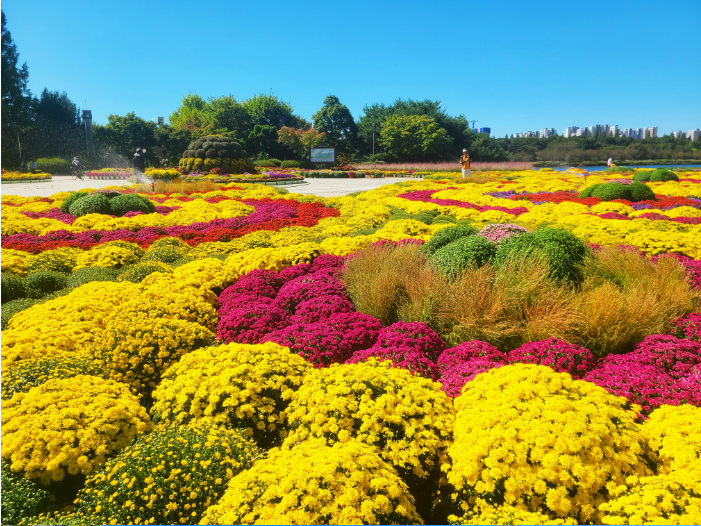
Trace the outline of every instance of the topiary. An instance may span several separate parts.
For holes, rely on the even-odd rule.
[[[455,439],[449,450],[452,464],[448,472],[448,481],[454,485],[458,503],[466,513],[471,509],[466,496],[472,495],[488,497],[493,505],[508,505],[548,514],[551,518],[571,517],[583,523],[600,521],[601,516],[597,506],[606,499],[611,488],[624,484],[629,476],[651,475],[638,434],[636,421],[638,408],[590,383],[573,379],[567,373],[557,373],[546,366],[527,364],[502,366],[481,374],[466,384],[461,395],[455,399],[456,416]]]
[[[631,201],[636,202],[651,200],[655,200],[656,199],[655,195],[653,191],[650,187],[645,184],[641,182],[635,182],[627,186],[631,193]]]
[[[153,202],[142,196],[135,194],[120,194],[108,200],[112,215],[122,216],[129,212],[142,212],[145,214],[154,213],[156,212],[156,208]]]
[[[68,214],[70,207],[74,202],[83,197],[84,197],[90,194],[87,192],[74,192],[65,199],[61,204],[60,209],[61,213]]]
[[[444,246],[436,251],[430,256],[430,260],[436,263],[442,271],[451,276],[455,277],[471,266],[480,267],[490,261],[495,254],[497,249],[495,244],[484,237],[475,235],[471,235],[467,237],[463,237]]]
[[[78,199],[70,205],[69,212],[72,215],[78,217],[94,213],[107,215],[111,213],[111,210],[108,197],[101,193],[93,193]]]
[[[66,288],[68,279],[67,275],[60,272],[47,272],[39,271],[28,274],[25,280],[27,287],[34,290],[40,291],[43,295],[55,292],[62,289]]]
[[[468,223],[460,223],[453,227],[448,227],[440,230],[433,235],[430,240],[423,245],[423,250],[426,250],[430,254],[432,254],[444,246],[460,238],[476,234],[479,231]]]
[[[204,159],[205,157],[205,150],[200,148],[195,151],[195,158]]]
[[[27,286],[25,279],[10,273],[2,272],[0,276],[1,282],[1,301],[3,304],[7,302],[27,297]]]
[[[188,172],[197,170],[219,168],[230,173],[255,172],[255,167],[245,151],[241,147],[241,145],[230,138],[224,136],[215,135],[201,137],[189,145],[188,149],[184,152],[179,166]],[[194,157],[187,153],[194,150]],[[202,160],[206,160],[203,166]]]
[[[527,257],[534,255],[545,258],[548,263],[552,277],[557,279],[575,281],[581,278],[580,266],[588,252],[586,244],[570,232],[561,229],[546,227],[542,227],[531,233],[525,233],[518,236],[507,238],[502,241],[493,259],[494,265],[502,265],[511,259]]]
[[[111,268],[103,267],[85,267],[72,272],[68,277],[66,286],[70,288],[76,288],[86,283],[97,281],[117,281],[117,271]]]
[[[203,524],[419,524],[423,521],[414,506],[414,501],[407,487],[394,468],[379,457],[376,450],[364,444],[352,441],[328,446],[321,441],[308,441],[290,449],[272,450],[267,457],[255,463],[251,469],[244,471],[232,479],[226,492],[218,503],[209,508],[202,519]]]
[[[2,517],[2,524],[33,524],[30,518],[46,511],[51,503],[51,495],[45,490],[32,481],[26,479],[22,476],[11,471],[9,463],[3,460],[1,470],[2,498],[0,502],[0,513]]]
[[[604,201],[610,201],[619,199],[630,200],[632,199],[631,191],[627,185],[623,185],[619,183],[611,182],[602,184],[596,187],[592,193],[592,197],[596,197]]]
[[[84,488],[78,492],[76,517],[83,518],[83,524],[197,524],[211,503],[216,503],[225,492],[230,479],[250,467],[263,452],[240,430],[229,430],[200,425],[170,425],[139,438],[130,446],[121,451],[98,472],[87,480]]]

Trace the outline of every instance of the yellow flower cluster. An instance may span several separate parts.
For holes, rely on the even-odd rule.
[[[193,287],[182,287],[177,290],[166,289],[162,290],[154,290],[152,283],[161,281],[164,275],[160,274],[145,284],[142,280],[140,293],[131,298],[126,300],[117,307],[112,316],[116,320],[131,318],[138,320],[137,325],[143,328],[150,325],[158,319],[170,319],[183,320],[201,325],[211,331],[216,332],[218,317],[215,306],[217,297],[212,294],[205,297],[199,290]]]
[[[573,518],[562,519],[552,519],[543,513],[528,511],[524,506],[516,507],[507,505],[497,506],[492,506],[482,499],[478,498],[473,511],[469,512],[464,516],[459,518],[455,516],[450,517],[450,524],[469,525],[554,525],[578,524]]]
[[[446,449],[452,438],[454,415],[452,404],[438,384],[428,379],[412,375],[408,370],[391,367],[391,361],[379,362],[372,357],[366,363],[349,365],[335,364],[328,368],[314,369],[308,374],[299,390],[294,393],[287,414],[290,433],[284,444],[291,445],[313,438],[324,438],[330,443],[339,442],[343,443],[353,439],[376,447],[382,457],[403,472],[427,479],[447,463]]]
[[[137,245],[121,241],[107,243],[93,247],[89,250],[83,252],[77,256],[75,270],[86,267],[93,266],[113,268],[120,268],[126,265],[137,263],[143,254],[143,250]]]
[[[3,180],[11,180],[34,179],[51,179],[52,177],[50,173],[40,172],[22,172],[6,171],[8,172],[3,172],[0,178]]]
[[[229,344],[197,350],[184,356],[164,374],[161,383],[153,394],[155,402],[151,411],[155,420],[183,423],[200,421],[246,428],[248,434],[253,436],[263,445],[274,443],[285,436],[285,411],[293,392],[298,389],[311,366],[303,358],[276,344],[268,342],[260,345]]]
[[[138,311],[129,311],[130,315],[118,317],[109,323],[99,343],[100,348],[96,351],[104,362],[105,368],[113,379],[129,385],[135,394],[146,394],[156,387],[163,372],[185,354],[214,342],[215,335],[199,324],[179,319],[143,319]]]
[[[209,507],[199,524],[423,524],[405,484],[392,466],[381,459],[373,448],[355,441],[334,444],[332,448],[311,439],[289,450],[271,450],[267,458],[256,462],[252,468],[241,473],[233,478],[219,504]]]
[[[51,380],[24,393],[15,394],[10,401],[2,401],[2,458],[10,460],[12,471],[23,471],[28,478],[38,477],[44,484],[54,480],[62,480],[65,474],[89,474],[105,462],[106,457],[130,444],[138,436],[150,430],[151,423],[145,410],[131,394],[127,386],[113,381],[86,375],[79,375],[71,378]]]
[[[137,439],[134,444],[124,449],[101,469],[87,480],[76,501],[77,511],[73,517],[83,523],[94,524],[196,524],[208,507],[216,503],[226,490],[227,483],[233,476],[250,467],[254,459],[262,454],[255,444],[238,430],[227,430],[195,425],[186,426],[172,425],[154,431]]]
[[[528,364],[517,364],[501,367],[479,375],[463,387],[462,394],[455,399],[456,410],[455,441],[450,448],[452,464],[447,478],[458,491],[479,496],[491,495],[494,505],[526,506],[529,511],[545,510],[550,517],[571,517],[581,521],[595,521],[599,519],[598,506],[606,500],[606,494],[625,481],[627,476],[651,474],[645,462],[635,420],[637,408],[627,409],[626,401],[589,382],[574,380],[567,373],[557,373],[548,367]],[[464,511],[469,511],[470,498],[461,502]]]
[[[640,435],[660,464],[658,469],[658,473],[667,474],[677,470],[697,468],[701,472],[701,408],[690,405],[671,406],[663,405],[654,411],[641,427]]]

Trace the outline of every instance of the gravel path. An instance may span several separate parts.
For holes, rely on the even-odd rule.
[[[383,178],[381,179],[307,179],[304,184],[296,185],[280,185],[281,188],[286,188],[291,192],[305,194],[312,194],[324,197],[342,196],[353,192],[371,190],[387,184],[393,184],[398,182],[416,180],[409,178]],[[52,181],[43,183],[9,184],[1,185],[1,195],[40,196],[45,197],[61,191],[74,191],[89,188],[97,189],[109,186],[129,185],[131,184],[117,180],[75,180],[70,176],[54,176]]]

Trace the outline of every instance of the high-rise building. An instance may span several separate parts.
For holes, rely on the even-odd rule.
[[[636,134],[634,138],[639,139],[644,139],[645,137],[645,128],[637,128],[636,130]]]
[[[553,128],[545,128],[540,130],[539,134],[540,138],[546,138],[557,134],[556,130]]]
[[[701,138],[701,129],[696,128],[698,129],[690,130],[689,130],[687,134],[687,138],[692,141],[697,140],[700,136]]]
[[[589,130],[586,128],[578,128],[576,132],[576,136],[587,136]]]
[[[567,138],[571,137],[576,136],[579,129],[577,126],[571,126],[567,128],[566,128],[564,132],[563,131],[563,136]]]
[[[483,128],[478,128],[477,131],[479,133],[485,133],[488,135],[490,135],[491,129],[486,127],[481,127]]]
[[[614,125],[610,127],[608,133],[607,131],[607,135],[615,136],[619,134],[618,125]]]
[[[658,129],[657,125],[652,127],[646,128],[646,133],[648,138],[653,138],[658,136]]]
[[[680,130],[678,131],[676,131],[672,132],[672,135],[676,138],[681,138],[685,136],[684,132]]]

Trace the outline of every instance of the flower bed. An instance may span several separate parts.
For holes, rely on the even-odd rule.
[[[52,180],[51,174],[39,172],[9,172],[3,171],[1,177],[2,184],[24,183],[39,182],[47,182]]]
[[[578,197],[583,176],[530,171],[480,184],[411,181],[345,197],[326,198],[279,192],[265,185],[222,185],[216,191],[142,195],[123,188],[57,194],[44,198],[2,197],[2,401],[3,516],[30,523],[242,523],[280,521],[292,523],[491,523],[501,521],[541,523],[699,522],[699,449],[701,346],[699,335],[701,226],[673,220],[701,218],[696,172],[665,183],[648,183],[657,198],[638,210],[630,203]],[[117,208],[133,198],[149,201],[147,213]],[[630,502],[674,502],[674,506],[628,506]],[[641,217],[655,212],[671,220]]]

